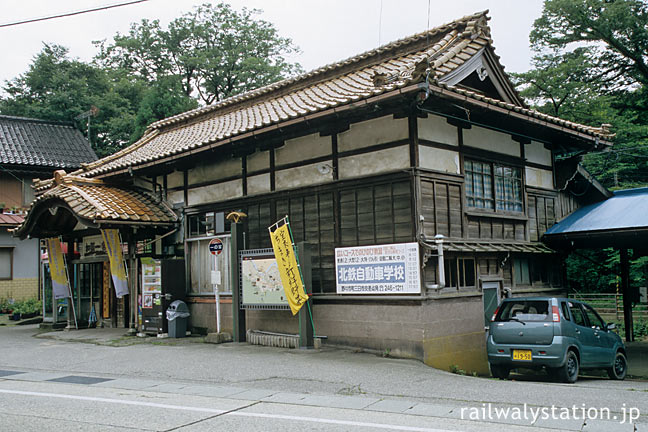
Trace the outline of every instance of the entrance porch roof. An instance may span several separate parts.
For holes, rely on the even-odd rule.
[[[147,192],[133,187],[126,188],[106,184],[101,180],[84,178],[68,175],[63,171],[56,171],[54,180],[55,186],[40,193],[32,203],[24,221],[14,231],[14,236],[25,238],[29,236],[42,238],[70,233],[79,223],[86,228],[102,228],[132,226],[143,226],[156,227],[173,225],[178,221],[178,217],[166,203]]]

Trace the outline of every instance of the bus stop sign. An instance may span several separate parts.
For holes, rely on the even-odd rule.
[[[210,241],[209,246],[209,250],[212,255],[218,255],[222,252],[223,248],[223,244],[221,239],[217,238],[215,238]]]

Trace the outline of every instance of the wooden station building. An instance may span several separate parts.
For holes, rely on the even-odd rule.
[[[565,292],[561,256],[539,242],[542,233],[580,206],[605,198],[606,191],[578,164],[581,153],[609,148],[611,135],[605,126],[598,128],[573,123],[529,109],[511,84],[492,45],[486,12],[478,13],[287,80],[151,124],[140,141],[115,154],[36,185],[36,198],[24,223],[15,232],[20,236],[46,237],[59,234],[73,242],[98,233],[97,228],[117,227],[128,242],[132,291],[139,293],[137,253],[186,259],[186,300],[191,309],[190,328],[215,332],[215,299],[209,273],[217,267],[222,274],[220,314],[224,331],[232,329],[228,251],[230,223],[224,216],[233,210],[247,213],[243,226],[245,249],[270,248],[268,226],[288,214],[295,241],[309,243],[312,256],[313,315],[317,334],[327,336],[326,343],[384,351],[396,356],[415,358],[440,369],[455,365],[467,370],[486,371],[484,325],[501,296]],[[336,289],[335,248],[402,243],[418,243],[420,291],[406,294],[342,294]],[[247,310],[247,328],[295,334],[298,322],[287,311]],[[121,309],[119,325],[134,325],[137,297],[132,294]],[[224,251],[214,263],[206,246],[215,236],[223,239]],[[152,250],[138,252],[137,244],[157,239]],[[443,261],[439,260],[439,239],[443,249]]]

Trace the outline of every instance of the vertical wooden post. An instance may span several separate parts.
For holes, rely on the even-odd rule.
[[[73,328],[71,323],[75,322],[76,317],[74,315],[76,309],[75,309],[73,304],[74,300],[74,292],[76,288],[76,283],[74,271],[74,264],[71,263],[74,258],[74,240],[72,239],[71,241],[67,241],[67,255],[66,259],[67,267],[67,272],[69,280],[68,282],[70,287],[70,297],[68,298],[67,311],[67,324],[66,329],[68,330]]]
[[[241,308],[242,300],[239,288],[240,278],[240,272],[239,251],[243,249],[243,223],[231,223],[231,260],[230,264],[231,270],[231,283],[233,315],[233,338],[234,342],[242,342],[246,341],[246,319],[245,310]]]
[[[624,320],[626,339],[627,342],[634,341],[633,326],[632,303],[632,296],[630,292],[629,273],[629,265],[628,250],[624,248],[619,250],[620,254],[621,274],[621,278],[623,298]]]
[[[299,324],[299,349],[314,349],[314,330],[311,316],[312,310],[312,299],[309,295],[307,302],[300,310],[298,314]],[[311,252],[309,246],[306,242],[301,242],[297,244],[297,251],[301,270],[304,281],[304,288],[307,295],[312,294],[312,267]]]

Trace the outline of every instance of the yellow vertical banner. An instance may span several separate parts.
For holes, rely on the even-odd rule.
[[[278,226],[276,224],[269,228],[272,243],[283,287],[292,313],[296,315],[308,299],[304,289],[303,283],[297,261],[288,222],[284,219],[284,225]],[[273,226],[277,228],[272,232]]]
[[[59,299],[70,297],[70,292],[67,275],[67,270],[60,243],[59,238],[47,238],[46,241],[47,242],[48,258],[54,298]]]
[[[115,290],[116,297],[120,298],[129,293],[127,278],[119,233],[118,229],[102,229],[101,231],[103,239],[110,262],[110,269]]]

